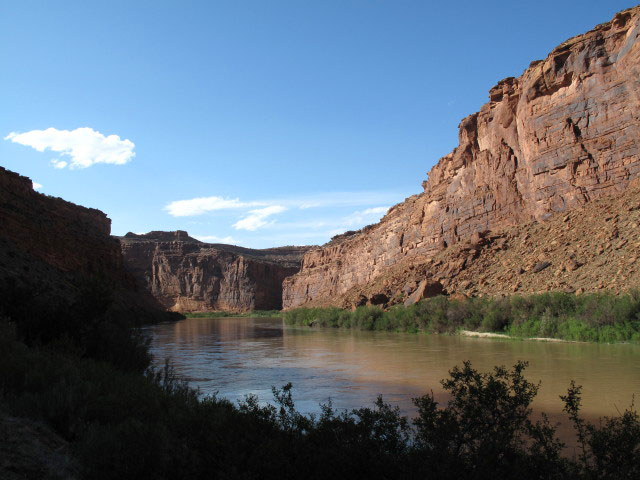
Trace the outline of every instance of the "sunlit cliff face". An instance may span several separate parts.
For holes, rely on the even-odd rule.
[[[458,147],[430,171],[422,193],[392,208],[380,223],[357,234],[309,252],[305,257],[302,271],[284,282],[284,308],[292,308],[310,303],[340,305],[344,294],[355,287],[369,284],[398,262],[420,262],[443,249],[469,239],[476,232],[491,231],[533,220],[543,221],[556,212],[569,211],[599,197],[621,194],[640,173],[640,128],[637,122],[640,93],[640,42],[636,40],[640,27],[640,8],[635,8],[585,34],[572,38],[552,51],[545,60],[534,62],[520,77],[503,79],[490,92],[490,102],[461,122]]]

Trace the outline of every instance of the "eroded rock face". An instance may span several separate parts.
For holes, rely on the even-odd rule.
[[[280,309],[282,305],[282,283],[284,278],[299,271],[302,256],[308,247],[285,247],[261,250],[256,250],[221,244],[206,244],[188,236],[186,231],[170,232],[153,232],[143,235],[128,234],[120,239],[127,269],[132,273],[165,308],[179,312],[221,310],[236,311]]]
[[[435,165],[423,185],[424,193],[410,197],[390,210],[380,223],[344,238],[340,238],[305,254],[302,271],[284,282],[283,307],[290,308],[306,304],[331,305],[340,301],[340,296],[357,286],[371,283],[388,269],[399,263],[423,262],[443,249],[486,233],[519,224],[545,220],[555,213],[574,209],[594,199],[623,192],[640,171],[640,40],[640,6],[617,14],[610,22],[598,26],[588,33],[572,38],[553,50],[545,60],[533,62],[521,77],[501,80],[489,93],[489,101],[480,111],[464,119],[459,126],[459,146]]]
[[[111,221],[103,212],[73,204],[64,200],[35,192],[30,179],[0,167],[0,312],[12,302],[18,294],[52,307],[62,303],[71,303],[77,300],[83,285],[90,281],[98,282],[114,297],[110,308],[115,315],[130,315],[138,321],[160,321],[167,317],[158,304],[143,291],[138,291],[134,278],[125,270],[118,240],[110,235]]]
[[[113,278],[125,276],[117,240],[110,236],[111,221],[104,213],[98,210],[79,206],[61,199],[34,192],[31,179],[0,167],[0,237],[13,243],[26,253],[62,271],[84,272],[90,274],[98,272]]]

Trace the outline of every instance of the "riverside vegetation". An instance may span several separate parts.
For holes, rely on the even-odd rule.
[[[95,479],[308,478],[488,478],[637,478],[640,474],[640,419],[633,405],[618,416],[591,425],[580,417],[580,388],[572,384],[563,400],[578,434],[579,450],[573,455],[563,455],[563,444],[546,418],[533,422],[530,405],[540,386],[525,380],[525,363],[518,362],[513,368],[496,367],[491,373],[478,373],[469,362],[454,368],[442,383],[452,399],[440,406],[430,394],[414,400],[419,412],[414,421],[400,415],[399,410],[380,399],[371,407],[339,413],[328,403],[317,416],[301,415],[295,408],[291,384],[274,390],[274,404],[262,404],[252,395],[237,405],[216,396],[204,397],[174,376],[170,366],[160,370],[150,369],[147,341],[131,324],[102,314],[111,299],[89,283],[83,296],[71,305],[52,306],[31,302],[13,301],[0,304],[0,410],[15,416],[43,422],[69,443],[71,453],[77,461],[78,477]],[[443,300],[434,300],[423,305],[435,305]]]
[[[252,310],[248,312],[239,312],[239,313],[228,311],[195,312],[189,312],[182,314],[188,318],[218,318],[223,317],[246,318],[271,318],[282,317],[282,314],[280,310]]]
[[[544,337],[575,341],[640,343],[640,292],[635,290],[623,295],[601,293],[578,295],[559,292],[523,296],[450,298],[443,296],[429,298],[407,307],[397,305],[385,311],[375,306],[361,306],[352,311],[335,308],[300,308],[284,312],[285,322],[290,325],[318,326],[407,332],[452,333],[462,330],[502,333],[517,337]]]

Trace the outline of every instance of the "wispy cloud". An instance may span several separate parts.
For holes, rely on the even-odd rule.
[[[298,208],[302,210],[313,208],[317,208],[322,206],[322,204],[317,202],[315,203],[304,203],[300,205],[299,206]]]
[[[164,207],[164,210],[174,217],[193,216],[201,215],[211,211],[233,209],[247,208],[268,205],[264,202],[242,202],[238,199],[231,199],[214,196],[202,197],[184,200],[172,201]]]
[[[345,216],[315,220],[308,220],[288,222],[269,223],[270,230],[292,232],[287,234],[281,234],[277,237],[268,237],[271,238],[285,238],[289,237],[296,238],[316,238],[323,237],[327,239],[335,235],[344,233],[345,231],[360,228],[366,225],[378,222],[388,211],[389,207],[383,206],[365,209],[361,211],[357,211]]]
[[[360,224],[370,223],[378,221],[382,217],[386,214],[390,207],[386,206],[380,206],[366,209],[361,211],[357,211],[343,218],[343,225],[348,227]]]
[[[243,230],[254,231],[265,226],[273,223],[274,221],[268,221],[267,218],[271,216],[285,211],[287,208],[280,205],[274,205],[263,208],[249,211],[247,216],[241,219],[232,226],[238,230]]]
[[[192,235],[195,239],[208,243],[213,243],[232,244],[239,243],[231,236],[227,236],[221,237],[213,235]]]
[[[242,201],[237,198],[225,198],[217,196],[203,197],[173,201],[166,205],[163,209],[171,215],[177,217],[202,215],[209,212],[221,210],[272,206],[277,205],[295,209],[305,210],[315,208],[342,207],[359,207],[383,203],[397,203],[399,196],[397,192],[366,192],[329,192],[310,195],[268,199],[253,201]]]
[[[382,192],[378,191],[362,191],[360,192],[327,192],[278,200],[278,203],[303,210],[315,208],[338,207],[361,207],[374,204],[387,203],[397,203],[399,195],[397,192],[392,192],[386,191]]]
[[[35,182],[32,181],[32,186],[34,190],[37,190],[42,188],[43,186],[42,184]]]
[[[66,161],[57,159],[52,159],[51,162],[52,166],[57,169],[64,169],[68,164]]]
[[[238,198],[227,198],[219,196],[201,197],[172,201],[165,206],[164,210],[173,217],[193,217],[187,222],[202,225],[211,224],[209,219],[194,220],[207,214],[215,215],[215,235],[193,235],[202,241],[213,243],[240,243],[229,237],[233,230],[249,232],[243,238],[243,245],[270,244],[293,244],[303,242],[321,243],[336,234],[362,227],[376,222],[387,213],[389,206],[380,206],[395,203],[405,197],[399,192],[328,192],[307,195],[246,200]]]
[[[127,139],[122,139],[117,135],[110,135],[106,136],[88,127],[78,128],[74,130],[60,130],[51,127],[45,130],[34,130],[22,133],[12,132],[4,138],[12,142],[31,147],[40,152],[47,150],[58,152],[62,156],[69,157],[70,162],[58,159],[52,161],[53,167],[62,169],[68,165],[72,168],[85,168],[98,163],[122,165],[132,160],[135,155],[134,150],[135,144]]]

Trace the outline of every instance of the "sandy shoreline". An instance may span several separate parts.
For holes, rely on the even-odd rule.
[[[514,337],[504,334],[495,333],[487,332],[479,332],[464,330],[460,330],[459,333],[462,336],[474,337],[483,338],[494,338],[513,339],[517,339],[539,341],[553,342],[568,343],[586,343],[584,342],[566,340],[554,338],[544,337]]]

